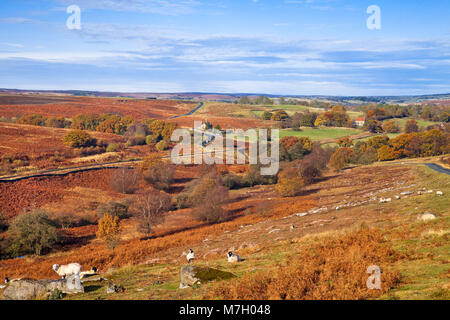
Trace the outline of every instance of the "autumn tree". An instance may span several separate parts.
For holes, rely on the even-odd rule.
[[[418,122],[413,119],[411,119],[406,122],[404,130],[405,133],[412,133],[417,132],[419,131]]]
[[[400,132],[400,128],[397,125],[395,121],[391,120],[389,120],[384,123],[382,127],[384,132],[387,133],[396,133]]]
[[[169,195],[165,193],[160,191],[153,190],[141,194],[137,196],[134,202],[132,207],[132,211],[134,215],[139,222],[139,227],[142,232],[146,234],[147,237],[149,237],[154,227],[164,222],[165,218],[165,213],[171,209],[171,199]]]
[[[348,147],[348,148],[353,146],[353,140],[348,137],[343,137],[338,140],[338,143],[339,147]]]
[[[120,238],[120,221],[118,216],[113,216],[107,213],[98,221],[98,230],[96,234],[97,238],[103,240],[110,249],[114,249],[118,245]]]
[[[330,166],[331,167],[337,171],[340,171],[346,167],[351,161],[353,154],[353,150],[350,148],[339,148],[331,157],[329,164]]]
[[[300,174],[299,170],[295,168],[290,168],[283,171],[279,174],[278,181],[275,187],[279,194],[284,197],[292,197],[296,196],[300,194],[305,184],[303,179]]]
[[[381,161],[389,161],[397,159],[399,156],[399,155],[392,146],[385,145],[380,148],[379,148],[377,152],[378,154],[378,159]]]
[[[90,146],[95,144],[95,140],[91,138],[91,137],[87,132],[80,130],[71,130],[64,136],[63,141],[65,144],[71,147],[76,148],[81,148]]]

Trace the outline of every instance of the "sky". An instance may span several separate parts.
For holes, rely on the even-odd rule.
[[[406,95],[450,93],[450,1],[445,0],[220,0],[0,0],[0,88],[43,90],[81,90],[135,92],[191,92],[252,93],[286,95],[334,95],[347,96]],[[68,28],[67,22],[73,14],[66,11],[71,4],[80,7],[80,29]],[[374,14],[367,9],[375,4],[380,10],[380,29],[368,28],[367,21]]]

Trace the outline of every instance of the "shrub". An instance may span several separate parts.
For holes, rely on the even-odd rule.
[[[83,226],[90,225],[95,223],[94,219],[88,219],[85,217],[81,217],[72,213],[70,213],[62,211],[62,212],[53,213],[52,220],[58,228],[66,229],[70,228]]]
[[[126,145],[129,146],[145,145],[146,143],[146,138],[143,136],[134,136],[132,137],[131,137],[127,140]]]
[[[234,189],[239,189],[247,187],[249,187],[248,180],[247,182],[245,178],[238,175],[232,174],[227,174],[222,177],[222,181],[223,185],[229,189],[233,190]]]
[[[165,218],[165,213],[171,209],[171,199],[169,195],[163,192],[157,191],[150,191],[137,196],[133,204],[132,210],[139,223],[140,230],[145,233],[149,237],[154,227],[164,222]]]
[[[47,119],[41,115],[26,115],[21,117],[17,120],[18,125],[19,124],[25,124],[39,126],[44,126],[46,125],[46,121]]]
[[[285,120],[289,118],[289,115],[284,110],[281,110],[274,112],[271,117],[271,120],[274,121],[281,121]]]
[[[110,145],[109,143],[106,149],[106,152],[117,152],[118,150],[118,145],[114,143],[111,143]]]
[[[349,148],[339,148],[331,157],[329,164],[331,167],[337,171],[340,171],[346,167],[350,162],[352,158],[353,154],[353,150]]]
[[[94,141],[88,133],[84,131],[80,130],[71,130],[71,131],[67,133],[63,139],[63,142],[67,145],[74,148],[81,148],[90,146],[95,144]]]
[[[45,210],[38,209],[29,213],[25,213],[16,217],[12,222],[8,231],[11,242],[10,249],[14,255],[18,255],[22,253],[33,253],[37,255],[41,255],[46,250],[50,249],[58,242],[59,238],[55,223],[50,218],[50,216]]]
[[[163,151],[168,149],[169,147],[168,143],[164,140],[163,140],[159,142],[158,142],[155,147],[158,151]]]
[[[121,231],[119,217],[113,217],[109,214],[105,214],[102,219],[99,220],[98,225],[98,229],[96,234],[97,238],[103,240],[110,249],[114,249],[118,244],[120,237],[120,229]]]
[[[277,175],[269,176],[265,175],[261,175],[261,169],[262,165],[261,164],[257,164],[255,165],[250,165],[250,169],[245,178],[246,183],[251,187],[251,186],[260,185],[269,185],[277,183]]]
[[[264,111],[261,117],[264,120],[271,120],[272,117],[272,113],[267,111]]]
[[[153,144],[159,142],[161,140],[161,136],[159,134],[157,135],[154,134],[146,136],[145,141],[147,145]]]
[[[170,186],[173,181],[173,179],[175,172],[175,166],[173,165],[162,162],[158,163],[158,164],[151,166],[148,170],[144,172],[144,180],[151,185],[160,190],[169,190]]]
[[[139,182],[140,176],[138,171],[134,169],[124,168],[120,168],[113,172],[110,179],[110,186],[116,191],[125,194],[131,194],[135,192],[137,188]]]
[[[121,220],[129,217],[128,210],[129,212],[130,203],[127,201],[119,202],[111,201],[107,203],[100,205],[97,209],[97,214],[100,218],[107,214],[113,217],[117,217]]]

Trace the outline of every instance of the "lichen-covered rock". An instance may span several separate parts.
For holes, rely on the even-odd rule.
[[[55,290],[59,290],[67,294],[84,293],[84,288],[81,283],[79,275],[72,275],[66,279],[54,280],[39,280],[25,279],[11,282],[4,291],[2,297],[3,300],[31,300],[45,296],[46,294]]]
[[[182,266],[181,271],[180,288],[185,288],[195,286],[193,285],[204,283],[210,281],[217,280],[221,280],[230,279],[236,276],[231,273],[227,272],[207,267],[187,266]]]

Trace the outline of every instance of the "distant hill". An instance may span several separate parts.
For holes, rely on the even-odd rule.
[[[89,91],[81,90],[30,90],[8,89],[0,89],[0,93],[10,94],[14,93],[29,94],[48,94],[63,95],[84,96],[107,97],[116,97],[146,99],[164,99],[187,100],[199,100],[212,101],[233,102],[246,95],[251,98],[263,95],[272,98],[278,98],[283,97],[296,99],[313,100],[319,100],[348,105],[358,105],[371,103],[390,104],[404,104],[429,103],[437,103],[446,105],[450,105],[450,93],[446,94],[417,95],[413,96],[342,96],[308,95],[287,95],[283,96],[279,95],[248,93],[236,93],[234,94],[193,92],[175,93],[158,93],[114,92]]]

